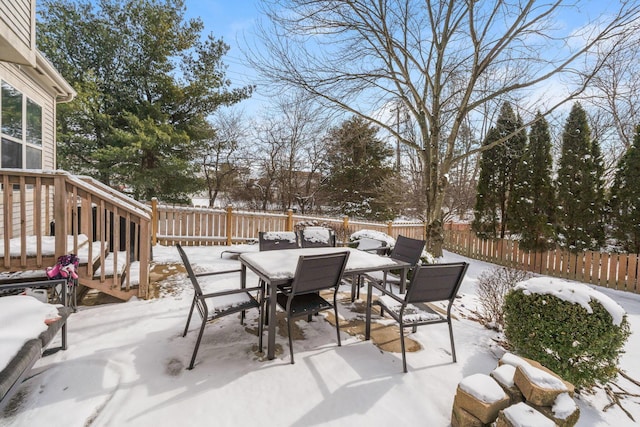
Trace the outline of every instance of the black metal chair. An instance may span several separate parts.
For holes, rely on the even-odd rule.
[[[406,262],[410,264],[412,270],[419,262],[425,246],[426,241],[422,240],[414,239],[399,235],[393,248],[389,255],[389,257],[397,260]],[[377,283],[381,283],[386,286],[388,283],[390,291],[392,284],[400,285],[402,278],[395,274],[384,272],[372,272],[365,276],[367,279]]]
[[[298,239],[298,234],[295,232],[259,232],[259,250],[262,251],[286,249],[296,249],[300,247]]]
[[[283,289],[276,297],[278,305],[286,312],[291,362],[294,363],[291,321],[298,317],[308,317],[319,312],[333,308],[336,320],[336,326],[338,346],[341,346],[339,322],[337,306],[337,293],[349,255],[348,251],[328,254],[300,256],[298,262],[295,275],[290,289]],[[320,296],[319,291],[333,288],[333,304]]]
[[[453,303],[468,267],[468,263],[434,264],[417,266],[415,270],[408,289],[403,298],[387,290],[383,284],[371,283],[382,294],[375,303],[380,306],[380,312],[382,317],[386,311],[399,325],[403,364],[403,371],[407,373],[404,337],[404,329],[410,327],[416,332],[418,326],[441,323],[448,323],[453,362],[457,362],[451,319],[451,311]],[[433,309],[424,303],[436,302],[437,301],[448,301],[446,314]],[[367,320],[365,337],[369,339],[372,301],[372,297],[369,293],[367,303]]]
[[[365,237],[355,240],[356,245],[356,249],[367,252],[374,253],[381,255],[386,255],[389,249],[386,241]]]
[[[309,227],[299,231],[299,237],[302,248],[325,247],[336,247],[336,236],[334,231],[328,228],[320,227]]]
[[[206,324],[211,321],[231,314],[241,312],[241,324],[243,324],[246,310],[254,308],[259,309],[260,317],[258,330],[260,352],[262,348],[262,341],[263,323],[261,306],[263,290],[262,286],[247,288],[227,289],[209,293],[204,293],[198,278],[202,277],[234,273],[240,273],[240,269],[211,272],[195,274],[186,254],[180,244],[176,245],[195,292],[184,331],[182,337],[186,336],[195,307],[202,320],[192,357],[188,369],[193,369],[196,357]],[[258,291],[258,298],[253,296],[249,291]]]

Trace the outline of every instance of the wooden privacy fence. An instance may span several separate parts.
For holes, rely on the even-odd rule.
[[[583,282],[618,290],[640,293],[638,282],[638,268],[639,260],[637,254],[620,254],[585,251],[575,253],[559,248],[544,252],[530,252],[519,249],[517,241],[505,239],[489,240],[479,239],[473,232],[448,230],[445,233],[444,248],[464,256],[508,267],[529,271],[536,273]]]
[[[293,231],[299,223],[326,225],[336,230],[339,241],[347,241],[350,234],[363,229],[381,231],[395,238],[401,234],[407,237],[425,239],[425,224],[420,222],[371,222],[355,221],[346,216],[339,218],[329,218],[294,214],[292,210],[282,213],[250,212],[234,210],[230,205],[226,209],[179,207],[160,204],[157,200],[152,200],[152,244],[172,245],[178,243],[182,245],[229,245],[258,239],[258,232],[263,231]]]

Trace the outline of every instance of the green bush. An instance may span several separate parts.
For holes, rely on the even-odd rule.
[[[614,324],[611,314],[597,301],[591,299],[589,304],[594,312],[590,313],[581,305],[562,300],[552,295],[525,292],[517,288],[506,294],[504,307],[505,335],[514,353],[537,361],[572,383],[578,388],[589,388],[599,383],[605,383],[617,376],[617,365],[630,331],[626,314],[619,326]]]

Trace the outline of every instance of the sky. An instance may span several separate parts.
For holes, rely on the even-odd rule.
[[[227,76],[231,81],[233,87],[239,87],[256,83],[256,72],[246,63],[243,52],[246,47],[246,41],[251,39],[256,21],[260,17],[259,8],[260,0],[185,0],[186,12],[185,17],[190,18],[200,18],[204,25],[203,35],[213,34],[217,38],[222,38],[230,49],[223,59],[224,63],[228,66]],[[250,99],[240,103],[238,107],[249,114],[257,114],[264,105],[268,103],[268,98],[260,94],[259,89]]]
[[[227,74],[234,86],[242,86],[256,83],[256,73],[245,60],[243,53],[246,49],[247,42],[251,43],[257,21],[261,19],[260,4],[262,0],[185,0],[187,18],[196,17],[202,19],[205,27],[203,34],[213,33],[218,38],[222,38],[230,46],[230,50],[224,58],[224,62],[228,65]],[[619,1],[585,0],[580,0],[577,14],[574,8],[568,13],[561,14],[562,25],[572,26],[581,25],[595,18],[601,13],[614,8],[618,5]],[[260,113],[269,103],[269,98],[260,92],[259,86],[251,99],[241,102],[238,107],[251,115]]]
[[[341,348],[336,345],[335,328],[321,316],[308,323],[305,319],[295,322],[303,337],[294,340],[295,364],[290,364],[286,327],[280,322],[275,359],[267,360],[256,350],[257,311],[250,311],[244,328],[236,315],[224,317],[206,327],[194,369],[186,371],[196,339],[198,324],[192,323],[185,338],[182,334],[193,293],[186,275],[175,270],[180,257],[174,247],[154,246],[154,260],[168,277],[160,283],[160,298],[79,308],[68,320],[68,349],[40,359],[18,393],[23,397],[0,415],[0,427],[165,426],[244,426],[259,424],[266,427],[415,425],[448,426],[455,393],[459,384],[472,392],[486,395],[486,389],[478,390],[506,353],[496,342],[501,336],[469,318],[478,307],[476,289],[478,276],[493,269],[492,265],[446,252],[441,262],[468,261],[470,265],[455,303],[453,328],[458,362],[453,364],[446,324],[423,327],[408,336],[419,344],[420,350],[407,353],[408,373],[402,373],[402,355],[379,348],[343,327]],[[632,331],[619,365],[631,378],[640,379],[640,335],[640,295],[583,285],[592,290],[596,289],[626,310]],[[623,427],[636,425],[616,405],[604,411],[608,401],[603,391],[578,395],[574,400],[580,410],[579,427],[610,426]],[[184,248],[197,272],[212,271],[237,267],[239,261],[220,255],[226,246]],[[339,314],[348,322],[356,322],[363,317],[362,305],[340,297]],[[636,420],[640,419],[640,401],[636,398],[622,398],[624,406]],[[231,276],[213,285],[216,289],[238,286],[238,276]],[[640,394],[639,387],[621,378],[617,383],[631,393]],[[545,278],[549,285],[571,283],[559,279]],[[257,283],[257,277],[249,273],[248,284]],[[384,326],[389,322],[378,318],[375,323]],[[59,344],[59,335],[51,345]]]

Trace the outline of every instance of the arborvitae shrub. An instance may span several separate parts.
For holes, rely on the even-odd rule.
[[[507,294],[504,307],[505,325],[505,335],[515,354],[535,360],[539,362],[579,388],[589,388],[599,383],[605,383],[616,377],[619,358],[630,331],[626,314],[619,327],[613,323],[611,314],[597,301],[591,300],[589,304],[594,312],[590,313],[581,305],[562,300],[552,295],[525,292],[517,288]]]

